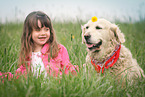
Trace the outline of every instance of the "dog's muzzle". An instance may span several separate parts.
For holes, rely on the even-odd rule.
[[[91,52],[92,50],[95,51],[99,52],[100,51],[100,47],[102,44],[102,40],[101,39],[96,43],[92,43],[90,39],[91,37],[91,35],[84,35],[84,40],[85,38],[86,45]]]
[[[100,41],[96,43],[92,43],[88,40],[87,42],[86,40],[86,45],[90,51],[97,52],[99,52],[101,50],[102,40],[98,40]]]
[[[94,50],[92,49],[100,50],[100,46],[102,45],[102,41],[101,39],[98,43],[94,44],[86,44],[89,50]]]

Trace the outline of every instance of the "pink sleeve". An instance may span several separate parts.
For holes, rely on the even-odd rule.
[[[78,72],[79,70],[78,66],[72,65],[69,60],[69,56],[66,48],[62,45],[61,46],[61,52],[60,52],[62,56],[62,63],[61,64],[62,70],[65,66],[65,74],[68,74],[69,72],[69,71],[73,73],[76,73],[76,68]]]
[[[0,82],[1,80],[4,84],[4,79],[7,79],[7,77],[9,81],[13,78],[13,74],[11,72],[1,73],[0,71]]]
[[[5,78],[6,80],[8,77],[9,82],[13,77],[14,75],[10,72],[8,72],[4,73],[0,72],[0,82],[2,80],[3,83]],[[24,75],[24,77],[26,73],[27,75],[26,70],[26,68],[21,65],[20,68],[18,68],[15,72],[15,76],[17,80],[20,75]]]
[[[15,72],[15,76],[17,80],[18,79],[20,75],[24,75],[26,77],[27,72],[26,71],[26,67],[25,67],[21,65]]]

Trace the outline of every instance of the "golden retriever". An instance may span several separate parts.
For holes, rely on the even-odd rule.
[[[104,19],[97,19],[96,17],[93,17],[91,21],[90,19],[86,24],[81,27],[82,29],[82,42],[86,44],[87,48],[87,53],[88,51],[86,58],[86,65],[88,65],[91,63],[92,65],[98,73],[100,72],[104,74],[109,67],[109,70],[108,70],[111,74],[116,75],[118,80],[119,80],[125,77],[126,75],[127,80],[132,81],[135,79],[143,77],[145,77],[144,73],[140,66],[138,64],[136,60],[136,59],[133,58],[131,53],[129,49],[125,47],[122,43],[126,42],[125,41],[124,35],[121,31],[118,26]],[[96,18],[95,22],[93,19],[93,18]]]

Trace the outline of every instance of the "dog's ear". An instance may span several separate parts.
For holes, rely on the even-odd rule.
[[[81,25],[82,33],[82,44],[84,44],[85,43],[84,38],[85,30],[84,26]]]
[[[115,36],[117,41],[120,43],[124,43],[125,41],[124,35],[121,31],[117,25],[113,24],[112,24],[110,29],[112,29],[110,30],[114,33],[114,37]]]

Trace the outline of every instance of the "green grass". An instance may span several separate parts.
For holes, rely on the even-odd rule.
[[[130,86],[126,83],[127,87],[121,88],[121,85],[114,80],[116,76],[112,77],[108,73],[105,78],[101,74],[98,78],[95,71],[91,71],[87,68],[87,72],[84,72],[83,63],[85,63],[85,57],[87,53],[85,49],[85,45],[81,43],[81,24],[85,24],[82,22],[75,22],[77,23],[68,22],[60,23],[54,22],[53,25],[56,32],[57,37],[58,41],[66,47],[68,51],[71,63],[80,67],[80,72],[76,75],[78,76],[68,75],[64,75],[60,78],[49,77],[49,79],[43,79],[43,75],[39,78],[35,78],[34,76],[29,75],[26,81],[26,79],[22,77],[16,80],[14,79],[10,81],[6,80],[5,81],[4,83],[0,82],[0,97],[129,97],[145,97],[145,79],[140,80],[135,84]],[[23,24],[23,23],[8,23],[4,24],[0,24],[0,71],[3,72],[10,72],[14,73],[14,72],[17,68],[17,61],[19,53],[20,45],[20,39],[22,34]],[[134,23],[122,23],[118,22],[115,24],[118,24],[121,30],[125,35],[126,40],[127,41],[123,44],[130,49],[132,53],[134,58],[136,58],[141,67],[145,70],[145,38],[144,40],[145,34],[145,20],[142,21]],[[72,35],[74,35],[74,39],[71,38]]]

